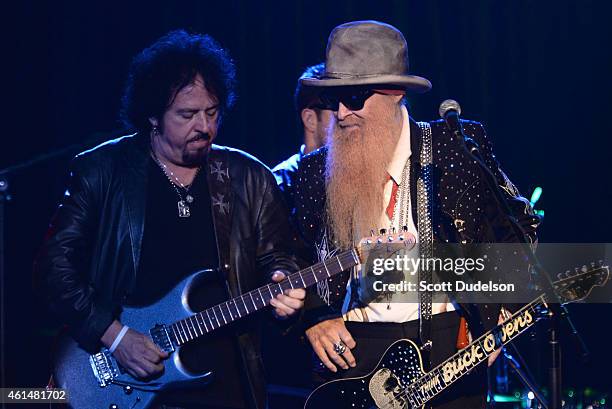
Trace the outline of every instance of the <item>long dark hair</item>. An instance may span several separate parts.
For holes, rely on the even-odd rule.
[[[232,106],[236,98],[235,89],[236,75],[235,66],[228,53],[214,39],[207,35],[187,33],[183,30],[176,30],[168,33],[137,55],[132,61],[122,100],[121,119],[126,127],[139,133],[148,134],[151,129],[149,118],[161,118],[163,114],[181,89],[192,82],[199,73],[204,80],[208,92],[215,96],[219,104],[219,119]]]

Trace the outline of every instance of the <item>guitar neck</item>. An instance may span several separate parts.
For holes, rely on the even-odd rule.
[[[537,322],[547,308],[546,297],[543,293],[530,303],[526,305],[501,324],[487,332],[429,372],[408,386],[403,392],[405,396],[414,406],[419,407],[423,405],[485,360],[499,348],[507,344]],[[598,267],[593,264],[590,269],[585,266],[576,273],[553,283],[554,288],[558,296],[565,302],[571,302],[586,298],[595,286],[604,286],[609,276],[609,268],[601,263]]]
[[[519,310],[503,323],[482,335],[465,348],[461,350],[408,386],[404,391],[407,399],[411,401],[414,407],[420,407],[436,396],[482,362],[486,361],[491,354],[501,347],[507,344],[526,330],[535,324],[541,315],[541,311],[546,308],[545,296],[542,295]]]
[[[271,283],[209,308],[184,319],[175,322],[168,327],[168,331],[173,343],[178,346],[182,345],[269,305],[271,299],[287,290],[299,288],[305,288],[335,275],[358,264],[359,259],[355,249],[352,249],[320,262],[312,266],[289,275],[286,279],[278,283]]]

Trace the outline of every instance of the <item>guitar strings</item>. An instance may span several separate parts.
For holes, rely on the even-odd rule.
[[[444,363],[449,361],[460,354],[465,350],[460,350],[430,371],[417,379],[412,383],[403,389],[396,397],[406,397],[408,400],[410,395],[415,395],[421,399],[418,392],[414,390],[415,386],[422,380],[430,374],[441,368]],[[513,316],[514,318],[523,312],[528,309],[535,313],[535,309],[540,305],[545,304],[544,295],[542,295],[529,304],[517,311]],[[509,320],[506,320],[478,338],[471,345],[478,343],[484,340],[485,337],[491,333],[499,332],[502,328]],[[433,396],[429,397],[425,395],[423,402],[419,403],[422,405],[426,403],[461,377],[456,377],[449,382],[442,390],[435,392]],[[533,325],[527,326],[507,342],[509,342],[517,337]],[[484,361],[486,358],[479,362],[476,366]]]

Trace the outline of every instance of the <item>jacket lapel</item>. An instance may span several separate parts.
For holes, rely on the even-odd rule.
[[[410,116],[410,142],[411,150],[410,163],[411,161],[410,170],[410,206],[415,226],[418,231],[418,215],[416,203],[417,193],[417,181],[421,171],[420,159],[422,142],[422,132],[420,126]]]
[[[146,202],[146,196],[148,177],[148,169],[149,157],[147,145],[138,139],[140,138],[135,136],[125,153],[124,158],[124,172],[120,175],[122,183],[124,202],[127,218],[131,243],[134,274],[137,274],[140,259],[145,218]]]

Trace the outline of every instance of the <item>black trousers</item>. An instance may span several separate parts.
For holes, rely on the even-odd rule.
[[[356,367],[346,370],[340,369],[335,375],[321,364],[314,371],[313,382],[317,385],[335,379],[364,376],[374,369],[387,348],[395,341],[401,339],[409,339],[418,343],[418,321],[412,321],[405,323],[372,323],[346,322],[347,328],[357,343],[352,352],[356,360]],[[486,368],[483,364],[462,378],[431,401],[430,405],[436,409],[478,409],[486,407],[487,380]],[[432,367],[434,367],[456,352],[456,342],[459,325],[459,315],[453,311],[434,315],[432,319],[432,329],[431,333],[432,345],[430,356]]]

